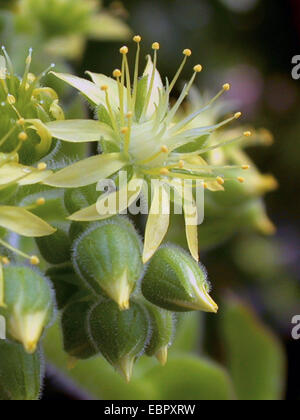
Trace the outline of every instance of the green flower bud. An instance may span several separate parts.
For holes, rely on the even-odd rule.
[[[8,265],[3,268],[5,284],[5,301],[6,307],[4,311],[4,315],[7,321],[7,331],[9,336],[18,342],[22,343],[27,353],[34,353],[43,332],[52,319],[54,314],[53,293],[47,279],[38,272],[29,267]]]
[[[147,302],[146,301],[145,305],[147,309],[150,316],[151,326],[151,337],[150,341],[147,346],[145,351],[146,355],[151,356],[156,356],[159,362],[164,366],[167,362],[168,350],[173,338],[175,327],[175,321],[174,316],[172,312],[161,309]]]
[[[52,264],[61,264],[65,263],[70,260],[70,251],[71,245],[68,234],[56,224],[52,222],[52,226],[57,229],[55,233],[51,235],[38,238],[36,238],[36,242],[38,246],[40,252],[44,259],[48,262]]]
[[[75,272],[73,266],[69,263],[58,266],[49,268],[46,273],[47,277],[49,277],[53,285],[55,290],[56,298],[58,309],[62,309],[70,302],[73,297],[81,291],[88,289],[85,284],[79,277]]]
[[[99,353],[90,338],[89,329],[89,315],[95,302],[87,297],[83,297],[82,299],[71,302],[64,310],[62,316],[62,326],[64,345],[64,349],[72,358],[79,359],[87,359]]]
[[[43,370],[43,364],[41,360],[41,353],[38,351],[32,355],[27,354],[19,344],[10,342],[7,340],[0,340],[0,400],[4,401],[11,400],[38,400],[40,393],[42,372]]]
[[[121,217],[116,217],[104,222],[94,224],[79,237],[74,243],[72,260],[76,271],[96,293],[104,293],[118,304],[121,309],[128,309],[130,296],[134,289],[138,280],[142,273],[143,267],[141,257],[141,247],[140,240],[134,228],[131,223]]]
[[[116,303],[108,300],[95,305],[90,314],[90,331],[93,342],[96,347],[108,361],[112,365],[124,376],[128,383],[132,374],[134,362],[142,353],[148,340],[149,326],[149,321],[145,310],[138,303],[132,302],[129,310],[124,311],[120,311]]]
[[[189,255],[179,248],[172,246],[167,246],[159,249],[150,262],[148,269],[142,283],[142,291],[146,299],[158,306],[171,311],[184,312],[198,310],[216,313],[218,309],[216,304],[209,295],[209,286],[206,273],[203,267],[197,264]]]

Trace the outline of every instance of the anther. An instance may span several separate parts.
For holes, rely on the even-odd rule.
[[[45,170],[47,168],[47,164],[45,163],[39,163],[37,167],[38,170],[41,171]]]
[[[185,161],[181,160],[179,162],[179,167],[181,170],[184,166],[184,162]]]
[[[119,69],[115,69],[113,72],[113,77],[118,78],[122,76],[122,73]]]
[[[161,148],[161,151],[164,153],[169,153],[169,150],[167,146],[163,145]]]
[[[234,116],[235,119],[239,119],[242,115],[242,113],[241,112],[237,112]]]
[[[245,137],[251,137],[252,135],[251,131],[247,131],[243,133]]]
[[[186,49],[183,51],[183,55],[188,56],[186,57],[190,57],[192,55],[192,51],[190,49]]]
[[[216,178],[216,180],[220,185],[224,185],[225,182],[223,178],[219,176],[219,177]]]
[[[244,183],[245,182],[245,178],[241,177],[238,177],[237,179],[240,183]]]
[[[229,91],[231,89],[231,85],[228,83],[224,84],[223,87],[224,91]]]
[[[20,134],[19,132],[18,139],[23,142],[25,142],[28,138],[28,134],[27,136],[26,132],[21,132]]]
[[[45,204],[46,202],[45,198],[42,197],[36,200],[36,205],[41,206]]]
[[[108,86],[106,85],[102,85],[101,88],[102,91],[107,91],[108,90]]]
[[[21,118],[17,121],[17,125],[24,125],[25,121],[25,119],[23,118]]]
[[[154,42],[152,45],[152,49],[155,50],[159,50],[160,48],[160,44],[158,42]]]
[[[168,175],[169,174],[169,170],[167,168],[164,168],[160,169],[160,174],[163,175]]]
[[[14,105],[16,103],[16,99],[13,95],[9,94],[7,97],[7,101],[10,105]]]
[[[204,189],[207,189],[208,188],[208,184],[206,183],[203,184]]]
[[[126,115],[127,118],[129,119],[133,117],[133,112],[131,111],[129,111]]]
[[[248,165],[243,165],[242,168],[244,170],[249,170],[250,168],[250,166]]]
[[[30,259],[30,263],[33,265],[38,265],[40,262],[39,258],[36,256],[31,256]]]
[[[203,68],[202,65],[199,64],[199,65],[194,66],[194,72],[199,73],[201,72]]]
[[[6,257],[2,257],[2,263],[5,265],[9,265],[10,264],[10,260]]]
[[[124,46],[120,48],[120,53],[124,55],[126,55],[128,52],[129,51],[127,46]]]
[[[129,128],[127,127],[122,127],[121,130],[122,135],[123,134],[127,134],[129,130]]]
[[[137,43],[140,43],[142,39],[140,35],[137,35],[133,37],[133,41]]]

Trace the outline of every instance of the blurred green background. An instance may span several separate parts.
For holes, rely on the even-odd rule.
[[[227,96],[232,102],[234,108],[243,111],[243,123],[255,127],[263,127],[271,131],[274,137],[274,144],[270,147],[252,147],[248,151],[263,173],[273,174],[279,182],[278,190],[267,195],[266,200],[269,217],[277,227],[277,234],[268,238],[252,232],[233,235],[222,245],[202,253],[201,259],[207,268],[216,294],[221,302],[231,302],[229,307],[221,303],[219,317],[206,317],[205,334],[200,329],[201,322],[188,329],[187,324],[176,345],[177,349],[193,349],[196,353],[200,340],[208,356],[224,363],[224,346],[230,347],[231,353],[227,358],[234,381],[240,393],[239,398],[249,396],[261,379],[255,377],[251,389],[251,380],[246,384],[240,376],[241,367],[250,372],[266,368],[265,363],[269,356],[271,373],[273,364],[284,364],[270,349],[266,331],[257,337],[251,315],[243,312],[244,305],[255,310],[256,317],[276,334],[287,355],[287,372],[282,372],[281,379],[284,383],[279,390],[271,392],[272,386],[276,389],[276,380],[269,376],[269,383],[260,383],[263,388],[270,389],[270,397],[282,393],[289,400],[300,400],[300,341],[293,340],[291,336],[293,315],[300,314],[300,218],[300,188],[298,180],[300,161],[300,81],[292,78],[292,57],[300,54],[300,5],[298,0],[154,0],[127,0],[122,3],[114,1],[102,1],[103,5],[112,15],[125,21],[134,32],[142,35],[144,56],[154,40],[162,43],[159,55],[159,71],[170,79],[178,67],[182,49],[190,47],[193,51],[193,59],[205,67],[197,82],[201,92],[214,92],[225,82],[232,83],[232,89]],[[83,77],[85,70],[109,74],[120,65],[119,46],[126,42],[124,35],[117,39],[112,36],[112,40],[85,38],[86,43],[77,57],[66,61],[55,58],[59,69],[68,67]],[[1,39],[16,56],[21,64],[33,38],[24,37],[16,43],[6,32],[10,16],[3,14],[0,18]],[[76,399],[79,395],[67,384],[61,385],[51,371],[47,378],[44,399]],[[265,351],[265,359],[253,361],[252,347],[247,348],[247,341],[251,335],[243,337],[243,324],[251,325],[249,329],[260,343],[260,352]],[[52,62],[46,53],[38,64],[45,68]],[[190,77],[191,67],[186,65],[182,79]],[[252,399],[268,396],[258,389]],[[71,92],[66,92],[70,99],[75,98]],[[237,331],[237,336],[232,336],[232,330]],[[238,343],[244,343],[244,348],[240,348]]]

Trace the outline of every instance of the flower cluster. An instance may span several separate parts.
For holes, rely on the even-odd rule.
[[[171,83],[167,79],[165,86],[157,69],[158,53],[161,47],[158,42],[153,43],[153,59],[149,55],[143,75],[139,78],[140,36],[134,36],[137,49],[134,71],[131,75],[127,57],[129,49],[125,46],[121,48],[122,67],[113,71],[114,78],[88,72],[93,82],[67,74],[55,74],[60,78],[79,90],[96,108],[99,121],[85,120],[73,120],[52,122],[46,125],[53,137],[69,142],[84,142],[93,141],[100,142],[102,153],[74,164],[49,177],[45,182],[49,186],[68,188],[80,187],[96,183],[113,176],[121,170],[126,170],[128,177],[128,201],[117,209],[121,212],[141,195],[143,182],[132,194],[131,183],[143,180],[150,184],[152,179],[157,179],[177,194],[181,190],[176,186],[184,180],[199,181],[209,190],[223,190],[225,181],[234,179],[243,184],[244,178],[240,175],[233,177],[229,174],[232,169],[245,170],[250,169],[247,163],[232,166],[224,165],[210,165],[205,158],[209,152],[220,149],[229,144],[250,137],[252,132],[247,131],[230,140],[218,139],[211,145],[211,138],[221,128],[241,117],[240,111],[216,124],[190,126],[201,114],[211,109],[216,100],[231,87],[225,83],[219,93],[202,107],[178,121],[178,111],[189,93],[196,77],[202,70],[202,66],[198,64],[194,66],[191,80],[187,82],[175,104],[170,104],[171,94],[186,62],[193,52],[187,48],[183,52],[183,60]],[[169,205],[164,203],[161,191],[158,187],[154,189],[146,230],[143,258],[145,263],[151,258],[162,242],[169,225]],[[187,241],[192,255],[198,261],[197,226],[187,223],[189,214],[198,212],[193,197],[193,184],[185,190],[185,212]],[[99,220],[111,216],[101,213],[102,203],[109,197],[103,196],[98,202],[71,215],[70,220],[83,221]],[[119,203],[121,189],[113,193]],[[165,208],[157,214],[157,208]]]

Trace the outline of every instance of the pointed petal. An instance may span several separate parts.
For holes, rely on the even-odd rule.
[[[184,192],[184,213],[186,233],[187,242],[190,250],[191,254],[196,261],[199,261],[198,240],[197,211],[197,207],[192,193],[192,189],[186,188]]]
[[[115,141],[114,136],[113,130],[107,125],[93,120],[65,120],[61,121],[55,121],[47,123],[46,125],[49,130],[54,138],[65,141],[74,143],[98,141],[102,139],[106,140]]]
[[[106,179],[126,165],[126,160],[125,162],[120,153],[112,153],[108,154],[104,154],[91,157],[78,162],[63,169],[54,174],[45,180],[44,184],[55,187],[69,188],[86,186],[97,182],[102,179]]]
[[[170,199],[166,190],[159,185],[154,186],[154,193],[148,218],[146,227],[144,247],[143,256],[143,262],[146,263],[154,254],[161,244],[168,230],[170,218]]]
[[[52,235],[56,231],[51,226],[41,219],[33,214],[24,209],[19,207],[5,206],[0,206],[0,226],[26,237],[38,237]]]
[[[77,89],[92,102],[96,105],[106,105],[105,100],[105,93],[97,86],[93,83],[85,79],[69,74],[58,73],[52,72],[56,77],[64,81],[70,85]]]

